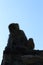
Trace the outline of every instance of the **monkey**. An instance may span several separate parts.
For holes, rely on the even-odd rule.
[[[29,38],[29,40],[27,40],[27,46],[28,50],[33,50],[35,46],[34,43],[33,38]]]
[[[10,34],[9,37],[7,46],[11,48],[12,47],[13,47],[17,46],[21,48],[21,47],[25,47],[25,45],[27,42],[27,38],[23,30],[20,30],[19,25],[18,23],[12,23],[8,26]]]

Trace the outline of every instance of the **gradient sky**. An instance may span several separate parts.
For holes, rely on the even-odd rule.
[[[1,63],[2,58],[3,54],[3,51],[5,47],[7,44],[8,39],[9,35],[8,37],[9,34],[8,25],[13,22],[14,23],[19,23],[20,29],[24,30],[24,31],[26,35],[28,40],[31,36],[34,40],[35,45],[35,49],[39,50],[43,50],[43,0],[0,0],[0,65]]]

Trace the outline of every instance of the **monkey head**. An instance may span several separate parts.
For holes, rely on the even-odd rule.
[[[8,27],[10,32],[14,32],[14,30],[17,31],[15,30],[19,30],[19,26],[18,23],[11,23]]]

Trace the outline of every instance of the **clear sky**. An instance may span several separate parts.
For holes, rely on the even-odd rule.
[[[5,47],[7,44],[9,32],[8,29],[8,25],[13,22],[14,23],[19,23],[20,27],[20,29],[24,30],[25,33],[28,39],[31,37],[34,39],[35,47],[35,49],[39,50],[43,50],[43,0],[0,0],[0,65],[1,63],[2,58],[3,54],[3,51]]]

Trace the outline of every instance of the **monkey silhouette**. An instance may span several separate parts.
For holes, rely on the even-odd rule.
[[[27,46],[28,50],[33,50],[35,46],[34,43],[33,38],[29,38],[29,40],[27,42]]]
[[[25,45],[27,42],[27,38],[23,30],[20,30],[19,27],[18,23],[11,23],[8,27],[9,29],[9,33],[10,31],[8,42],[7,46],[10,48],[17,46],[20,47],[25,47]]]

